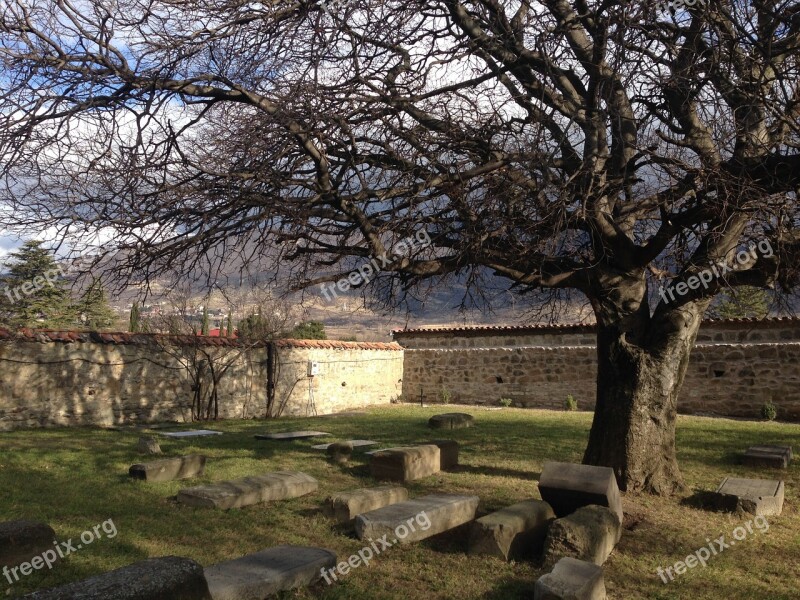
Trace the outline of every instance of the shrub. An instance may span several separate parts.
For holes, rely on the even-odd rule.
[[[564,404],[564,409],[567,411],[578,411],[578,403],[571,394],[566,397]]]
[[[761,409],[761,417],[769,421],[773,421],[777,416],[777,407],[771,402],[766,402]]]
[[[439,398],[441,403],[446,405],[450,403],[452,399],[452,394],[446,387],[442,387],[439,393]]]
[[[510,407],[513,402],[514,401],[510,398],[502,398],[499,400],[499,404],[505,407]]]

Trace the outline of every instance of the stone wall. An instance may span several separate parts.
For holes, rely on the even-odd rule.
[[[268,347],[242,348],[233,340],[213,338],[154,336],[138,334],[106,334],[25,330],[19,335],[0,330],[0,431],[17,428],[77,425],[116,425],[165,421],[190,421],[193,392],[189,356],[211,357],[217,369],[231,364],[218,385],[220,418],[245,418],[264,417],[267,409]],[[285,402],[284,415],[311,415],[307,393],[311,387],[317,414],[326,414],[350,408],[389,402],[391,395],[399,395],[403,352],[395,344],[379,344],[286,340],[275,344],[276,367],[275,398]],[[307,377],[308,360],[318,361],[321,367],[320,375]]]
[[[395,339],[406,348],[402,395],[406,401],[440,402],[443,388],[452,398],[452,402],[497,405],[501,398],[510,398],[517,405],[546,408],[562,408],[568,394],[573,395],[581,409],[593,409],[595,400],[596,354],[591,326],[557,327],[524,327],[454,328],[395,332]],[[771,400],[778,408],[780,418],[800,421],[800,319],[775,319],[761,322],[747,320],[704,323],[690,361],[679,404],[679,412],[691,414],[709,414],[757,418],[764,403]]]

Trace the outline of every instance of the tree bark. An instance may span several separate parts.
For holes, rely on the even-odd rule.
[[[615,472],[619,487],[624,491],[641,491],[664,495],[672,494],[683,490],[685,486],[678,466],[675,441],[678,398],[706,303],[687,305],[654,315],[637,335],[614,324],[602,323],[598,318],[597,347],[598,364],[597,381],[597,397],[593,423],[583,463],[611,467]]]

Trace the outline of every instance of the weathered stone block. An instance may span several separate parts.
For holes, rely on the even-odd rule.
[[[34,600],[212,600],[203,572],[203,568],[196,562],[187,558],[170,556],[159,558],[152,558],[81,581],[60,587],[33,593],[23,597]]]
[[[423,442],[421,444],[432,444],[437,446],[440,451],[440,469],[445,470],[453,468],[458,466],[460,445],[456,440],[445,440],[439,439]]]
[[[283,545],[267,549],[236,559],[214,565],[205,569],[205,576],[213,600],[262,600],[278,592],[312,585],[321,578],[321,570],[333,567],[336,563],[336,554],[329,550],[320,548]]]
[[[479,500],[478,496],[466,496],[446,494],[436,494],[398,503],[359,515],[355,518],[355,530],[359,539],[370,538],[376,540],[385,536],[391,544],[416,542],[449,530],[474,520]]]
[[[343,464],[349,461],[353,451],[353,444],[349,442],[336,442],[328,445],[326,452],[327,455],[332,462],[339,464]]]
[[[9,566],[15,566],[27,561],[33,557],[41,554],[44,550],[53,549],[53,543],[56,538],[54,530],[48,525],[44,523],[26,520],[15,520],[0,523],[0,567]]]
[[[202,455],[189,455],[180,457],[169,458],[133,465],[129,468],[129,476],[149,482],[162,482],[190,478],[203,475],[206,461],[206,457]]]
[[[744,454],[742,460],[743,464],[754,467],[781,468],[787,468],[793,458],[791,446],[751,446]]]
[[[372,476],[377,479],[403,482],[416,480],[439,472],[441,459],[438,446],[431,444],[422,446],[402,447],[373,452],[370,467]]]
[[[565,517],[581,507],[594,504],[608,507],[617,514],[619,521],[623,520],[622,501],[612,468],[578,464],[547,461],[544,466],[539,483],[539,489],[542,499],[549,503],[558,517]]]
[[[464,413],[445,413],[443,414],[435,415],[430,418],[428,423],[431,428],[438,429],[456,429],[473,427],[474,419],[472,415]]]
[[[318,481],[303,472],[275,472],[257,476],[253,476],[231,481],[225,481],[214,484],[189,488],[180,491],[177,497],[179,502],[190,506],[219,508],[223,509],[238,508],[259,503],[294,498],[314,492],[318,489]]]
[[[155,438],[151,437],[140,437],[137,444],[137,451],[141,454],[149,454],[153,455],[162,454],[162,451],[158,442]]]
[[[407,489],[399,486],[385,485],[336,493],[326,499],[323,509],[326,515],[341,523],[349,522],[354,519],[357,515],[400,502],[406,501],[408,497]]]
[[[553,564],[563,557],[572,557],[602,565],[613,550],[621,536],[622,527],[617,515],[605,506],[591,505],[580,508],[566,517],[554,520],[548,529],[543,551],[545,564]]]
[[[546,502],[538,500],[528,500],[507,507],[473,521],[469,546],[469,553],[495,556],[507,560],[533,556],[541,554],[544,541],[548,526],[555,517],[553,510]]]
[[[558,561],[551,572],[538,579],[534,588],[534,600],[606,600],[606,593],[603,576],[603,571],[601,567],[588,562],[566,557]]]
[[[740,510],[751,514],[768,516],[781,514],[784,500],[784,482],[775,480],[731,478],[729,477],[724,480],[713,495],[716,499],[718,509],[734,512]]]

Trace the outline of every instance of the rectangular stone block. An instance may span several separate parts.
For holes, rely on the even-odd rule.
[[[742,461],[744,465],[755,467],[780,468],[787,468],[792,459],[792,451],[791,446],[752,446],[744,453]]]
[[[54,531],[48,524],[26,520],[15,520],[0,523],[0,567],[12,567],[28,561],[33,557],[39,555],[45,550],[54,549],[53,543],[57,537]]]
[[[440,469],[445,470],[453,468],[458,466],[460,445],[456,440],[448,440],[438,439],[424,442],[421,444],[432,444],[437,446],[440,450]]]
[[[557,562],[551,572],[538,579],[534,587],[534,600],[607,600],[602,567],[588,562],[566,557]]]
[[[170,556],[145,560],[82,581],[71,583],[61,587],[32,593],[23,597],[32,600],[213,600],[203,574],[203,568],[196,562],[187,558]]]
[[[205,575],[213,600],[262,600],[279,592],[312,585],[321,578],[321,570],[333,567],[336,563],[336,554],[329,550],[320,548],[284,545],[267,549],[236,559],[217,564],[205,569]]]
[[[374,487],[341,492],[332,495],[326,499],[323,509],[326,515],[341,523],[351,522],[357,515],[400,502],[406,501],[408,497],[408,489],[398,486],[386,485]]]
[[[622,503],[615,476],[611,468],[571,463],[548,461],[544,465],[539,484],[539,489],[542,499],[550,504],[558,517],[565,517],[581,507],[594,504],[608,507],[617,514],[619,521],[623,521]]]
[[[318,481],[303,472],[276,472],[257,476],[253,476],[231,481],[225,481],[214,484],[184,489],[179,492],[177,499],[180,503],[192,506],[224,509],[237,508],[259,503],[294,498],[314,492],[318,489]]]
[[[355,530],[359,539],[382,539],[384,535],[390,544],[416,542],[444,532],[469,522],[473,520],[479,503],[479,497],[447,494],[434,494],[380,508],[357,516],[355,520]]]
[[[202,455],[188,455],[180,457],[169,458],[132,465],[129,469],[129,477],[150,482],[163,482],[190,478],[203,475],[206,461],[206,457]]]
[[[548,526],[555,517],[553,510],[546,502],[538,500],[528,500],[507,507],[473,521],[469,545],[469,553],[494,556],[507,560],[533,557],[541,554],[544,541]]]
[[[544,544],[543,552],[545,564],[554,564],[563,557],[570,557],[602,565],[611,553],[621,537],[622,527],[617,515],[608,507],[596,505],[582,507],[566,517],[557,519],[550,524]]]
[[[775,480],[733,478],[729,477],[724,480],[715,492],[719,508],[731,511],[742,510],[751,514],[767,516],[781,514],[784,500],[784,482]]]
[[[370,466],[372,476],[377,479],[403,482],[417,480],[439,472],[441,459],[439,447],[430,443],[429,445],[410,447],[402,447],[379,451],[372,454]]]

